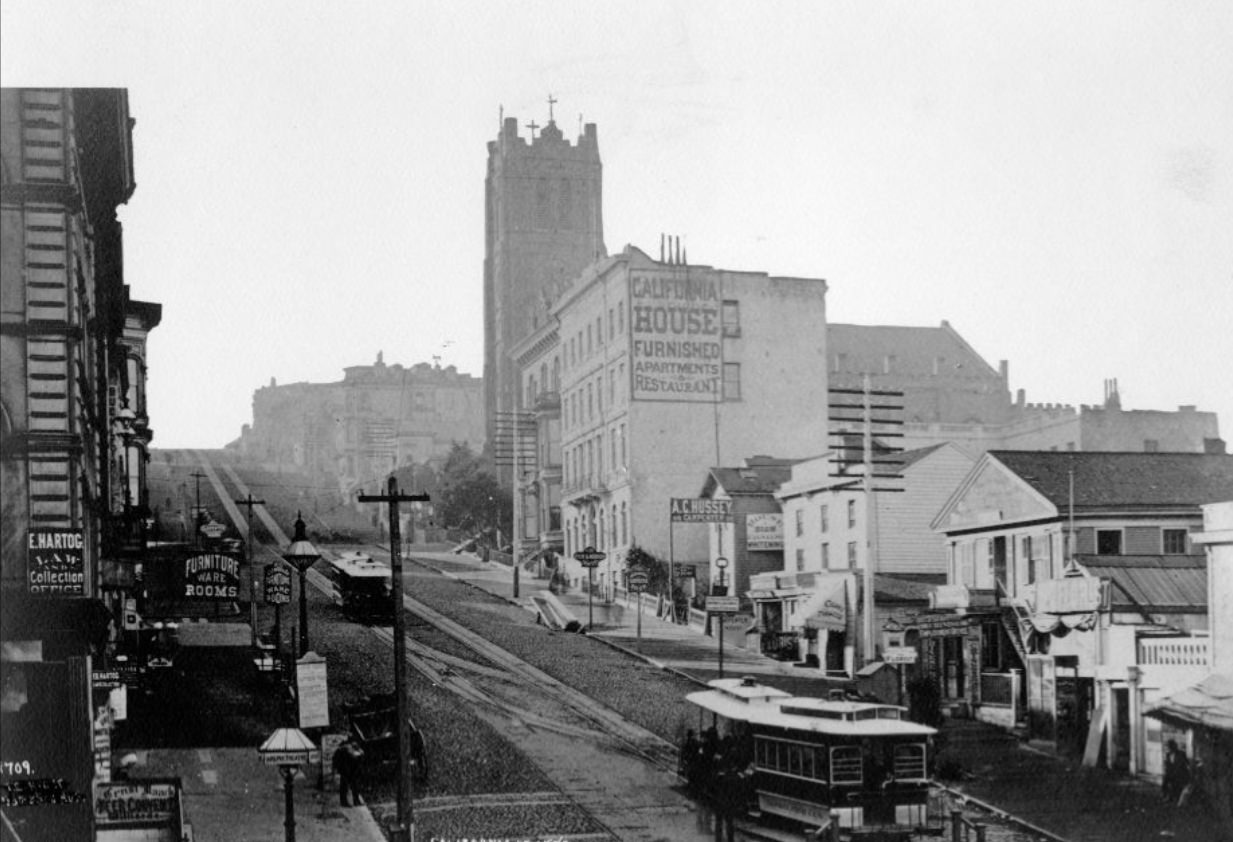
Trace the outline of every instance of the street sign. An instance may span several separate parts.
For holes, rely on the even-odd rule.
[[[641,571],[633,571],[628,574],[627,583],[628,589],[635,592],[639,592],[645,590],[649,582],[649,577],[648,573]]]
[[[916,663],[918,655],[915,647],[886,647],[883,651],[883,661],[889,664],[912,663]]]
[[[736,596],[706,596],[706,611],[709,613],[735,613],[740,611],[740,599]]]
[[[594,547],[588,546],[582,550],[576,551],[573,555],[574,559],[581,563],[585,567],[591,568],[595,567],[606,558],[606,554],[595,549]]]

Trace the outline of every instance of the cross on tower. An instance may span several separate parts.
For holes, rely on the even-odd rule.
[[[548,97],[549,111],[549,119],[550,123],[554,123],[554,117],[553,106],[558,102],[550,93]]]
[[[529,123],[528,122],[527,126],[531,131],[531,139],[534,140],[535,136],[535,131],[541,127],[533,121]]]

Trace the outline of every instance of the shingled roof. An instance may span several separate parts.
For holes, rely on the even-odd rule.
[[[1217,454],[1111,452],[993,451],[988,453],[1063,511],[1068,508],[1070,475],[1073,470],[1075,510],[1084,512],[1167,507],[1196,507],[1202,504],[1233,499],[1233,455]]]

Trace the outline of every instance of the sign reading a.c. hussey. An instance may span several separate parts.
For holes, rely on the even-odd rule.
[[[670,522],[726,522],[732,520],[732,501],[728,499],[694,498],[670,498]]]
[[[27,556],[28,591],[38,595],[79,597],[85,594],[84,534],[82,529],[33,528],[28,531]]]
[[[715,402],[722,398],[722,303],[718,280],[714,278],[687,277],[684,273],[634,274],[630,277],[632,399],[698,402]]]
[[[196,554],[186,558],[183,563],[182,595],[187,598],[224,601],[238,599],[240,595],[240,559],[221,553]]]

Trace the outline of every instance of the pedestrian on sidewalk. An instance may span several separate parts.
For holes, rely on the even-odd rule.
[[[1182,793],[1189,784],[1191,776],[1189,762],[1185,752],[1180,749],[1176,741],[1171,739],[1167,744],[1167,751],[1164,764],[1164,771],[1162,783],[1163,797],[1165,802],[1171,805],[1178,805]]]
[[[360,762],[363,756],[363,751],[354,739],[349,738],[336,749],[332,759],[333,768],[339,777],[339,793],[341,806],[351,806],[348,798],[349,794],[355,806],[362,806],[364,802],[356,787],[356,782],[360,769]]]

